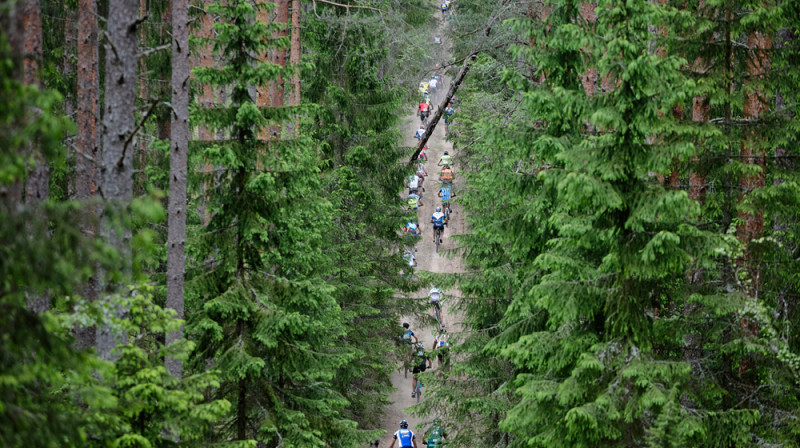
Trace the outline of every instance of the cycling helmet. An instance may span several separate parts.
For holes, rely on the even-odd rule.
[[[418,343],[417,346],[418,349],[423,350],[424,350],[424,344],[422,343]]]
[[[403,322],[402,326],[407,329],[409,328],[410,324],[407,322]]]
[[[436,212],[441,212],[441,206],[437,206],[436,208]]]
[[[408,427],[408,422],[406,420],[402,420],[400,423],[400,427],[404,429],[407,429]]]
[[[449,155],[448,151],[444,151],[444,155]]]
[[[446,333],[447,330],[443,327],[438,329],[439,333]]]

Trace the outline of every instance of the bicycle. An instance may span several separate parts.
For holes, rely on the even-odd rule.
[[[434,314],[436,319],[439,324],[438,326],[441,327],[444,325],[443,320],[442,322],[441,307],[440,302],[437,300],[431,302],[433,306],[434,310]]]
[[[449,201],[443,201],[442,204],[442,208],[446,217],[445,224],[446,225],[448,224],[451,214],[451,210]]]
[[[418,375],[420,374],[415,374],[413,375],[417,378],[416,385],[414,392],[417,402],[418,404],[421,400],[423,383],[422,382]]]
[[[438,254],[439,250],[439,247],[441,243],[442,228],[435,227],[434,230],[434,239],[436,247],[436,251]]]

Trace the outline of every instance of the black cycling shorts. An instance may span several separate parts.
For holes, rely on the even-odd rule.
[[[427,366],[424,362],[423,364],[414,366],[412,372],[413,374],[417,374],[425,371],[427,367]]]

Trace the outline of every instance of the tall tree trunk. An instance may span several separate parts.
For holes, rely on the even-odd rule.
[[[64,51],[62,63],[63,74],[68,77],[72,75],[75,71],[74,60],[76,55],[75,50],[77,46],[76,35],[77,30],[76,25],[77,12],[73,10],[68,10],[65,15],[64,40]],[[71,90],[65,97],[64,102],[65,115],[75,121],[76,102],[76,98],[73,91]]]
[[[292,77],[292,94],[290,100],[290,105],[299,105],[301,101],[300,79],[299,72],[299,64],[301,56],[300,21],[300,0],[292,0],[291,9],[291,19],[290,50],[289,63],[292,67],[294,71]],[[298,136],[300,131],[300,124],[298,119],[294,123],[294,128],[293,133]]]
[[[83,211],[86,215],[82,224],[82,232],[89,235],[95,235],[94,222],[97,216],[97,206],[93,203],[97,190],[99,139],[98,125],[99,115],[99,60],[97,6],[96,0],[78,0],[77,53],[77,92],[76,96],[77,110],[76,120],[78,131],[75,149],[75,190],[74,199],[83,202]],[[76,345],[80,348],[94,347],[96,340],[95,328],[76,328]],[[88,280],[80,292],[85,300],[94,301],[98,296],[98,278],[94,273]]]
[[[238,388],[237,411],[237,440],[247,440],[247,414],[246,412],[247,408],[246,404],[247,390],[247,383],[245,377],[239,380]]]
[[[145,190],[146,176],[145,168],[148,142],[146,138],[139,138],[135,150],[135,159],[138,166],[135,189],[137,195],[143,194]],[[148,101],[148,93],[146,77],[147,69],[147,57],[142,57],[138,60],[140,77],[138,80],[138,84],[140,103],[145,105]],[[139,0],[139,17],[147,17],[147,0]],[[139,39],[142,45],[146,45],[147,41],[146,27],[139,28]]]
[[[273,38],[284,38],[288,36],[289,20],[289,8],[290,0],[273,0],[276,5],[274,22],[281,25],[279,29],[274,32]],[[270,85],[269,94],[271,107],[282,107],[285,103],[284,97],[285,93],[285,81],[282,76],[278,76]],[[284,48],[273,48],[272,63],[285,68],[287,63],[287,50]],[[280,126],[269,126],[269,138],[276,139],[280,136],[281,130]]]
[[[210,67],[214,66],[213,48],[210,44],[205,44],[200,46],[197,60],[194,64],[202,67]],[[201,25],[198,37],[205,38],[211,38],[213,35],[213,17],[208,13],[204,13],[201,18]],[[208,84],[204,84],[200,93],[197,98],[200,107],[209,107],[214,104],[214,96],[211,88]],[[214,137],[208,128],[201,126],[198,129],[198,139],[201,141],[212,141]],[[202,201],[198,211],[203,217],[203,221],[206,227],[210,221],[210,216],[205,206],[206,201]],[[206,162],[203,167],[203,173],[211,173],[213,167]],[[203,0],[206,7],[210,6],[214,2],[211,0]],[[209,191],[209,185],[205,184],[205,191]]]
[[[23,12],[24,51],[23,68],[23,80],[25,84],[42,87],[38,74],[43,59],[42,38],[41,6],[39,0],[25,0]],[[31,143],[25,150],[31,155],[34,161],[34,165],[25,181],[25,201],[28,207],[35,208],[49,198],[49,163],[37,149],[35,143]],[[30,295],[27,299],[28,308],[36,312],[43,312],[49,308],[49,296],[46,292],[41,295]],[[40,235],[29,235],[30,238],[40,238]]]
[[[136,97],[137,28],[139,23],[137,3],[130,0],[109,0],[109,12],[107,24],[108,44],[106,63],[105,101],[103,123],[103,176],[101,191],[103,198],[111,206],[110,213],[114,213],[113,208],[127,206],[133,196],[133,155]],[[114,228],[112,220],[107,219],[103,224],[104,236],[107,242],[119,252],[122,271],[127,274],[130,270],[130,246],[131,232],[127,229],[122,230]],[[99,328],[97,336],[97,352],[102,359],[113,359],[111,351],[118,343],[117,339],[107,327]],[[116,285],[108,285],[110,290],[122,290]]]
[[[168,308],[175,310],[178,318],[184,319],[184,286],[187,191],[187,169],[189,133],[188,111],[189,103],[189,57],[188,0],[172,0],[172,73],[171,77],[172,97],[170,171],[167,268],[167,293],[166,304]],[[168,357],[165,365],[173,377],[182,378],[182,364],[180,360]],[[169,333],[166,338],[167,344],[183,338],[183,330]]]

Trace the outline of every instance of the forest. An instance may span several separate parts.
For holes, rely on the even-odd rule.
[[[422,448],[800,447],[800,16],[800,1],[784,0],[0,0],[0,447]]]

